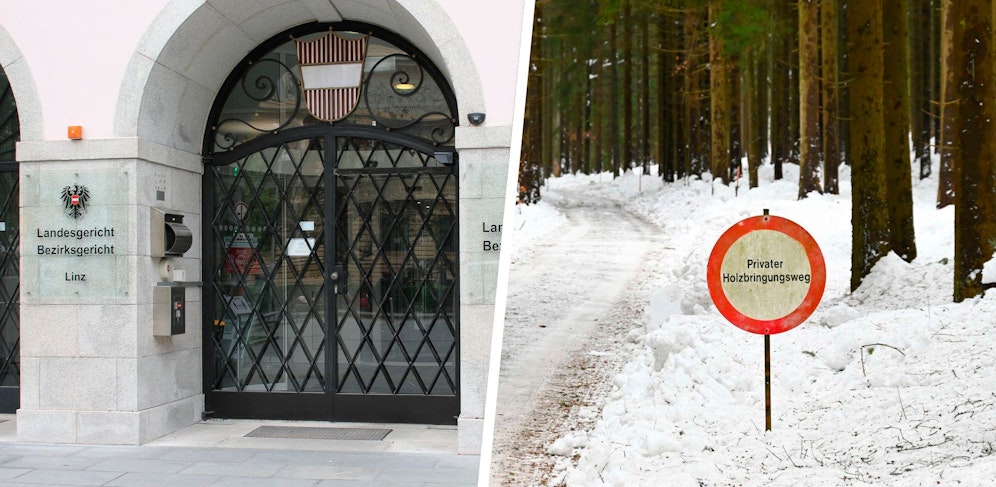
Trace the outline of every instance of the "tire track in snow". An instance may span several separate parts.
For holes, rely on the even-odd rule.
[[[625,360],[624,339],[627,332],[642,324],[643,308],[663,250],[663,230],[623,211],[617,203],[579,192],[562,191],[555,202],[569,221],[566,227],[538,246],[524,261],[515,263],[510,271],[492,463],[492,485],[544,485],[556,459],[546,454],[546,446],[563,432],[578,429],[607,390],[607,381]]]

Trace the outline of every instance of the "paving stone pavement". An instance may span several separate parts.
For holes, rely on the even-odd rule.
[[[398,441],[392,441],[390,435],[383,441],[345,441],[262,439],[245,438],[241,433],[254,427],[256,422],[226,422],[228,429],[218,435],[219,428],[198,424],[178,434],[140,446],[62,445],[17,442],[11,435],[0,432],[0,485],[7,486],[211,486],[419,486],[476,486],[480,457],[476,455],[460,455],[431,438],[436,431],[427,431],[428,441],[419,442],[418,430],[398,432]],[[455,430],[442,433],[455,437]]]

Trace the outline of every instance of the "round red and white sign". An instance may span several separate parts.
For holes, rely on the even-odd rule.
[[[249,214],[249,209],[248,205],[244,202],[240,202],[242,201],[236,203],[233,209],[237,219],[241,222],[245,222],[248,218]]]
[[[719,238],[710,255],[707,268],[707,283],[711,297],[721,314],[735,325],[749,332],[768,335],[784,332],[797,326],[810,316],[820,302],[825,288],[826,270],[823,256],[816,242],[806,230],[788,219],[769,215],[746,218],[732,226]]]

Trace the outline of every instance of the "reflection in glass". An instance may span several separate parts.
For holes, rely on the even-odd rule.
[[[0,386],[19,387],[19,249],[19,208],[18,175],[17,171],[3,171],[0,166]]]
[[[326,138],[313,138],[281,143],[254,153],[228,166],[211,166],[214,188],[213,238],[215,243],[213,286],[217,324],[213,332],[215,390],[245,391],[330,392],[350,394],[456,395],[457,292],[457,250],[456,179],[452,167],[439,164],[431,156],[382,141],[339,136],[333,150],[335,165],[324,162]],[[331,224],[332,243],[326,241],[325,223]],[[334,268],[341,275],[333,282],[325,283]],[[327,353],[335,353],[335,364],[326,364]],[[326,370],[336,379],[328,382]]]
[[[216,290],[216,308],[224,318],[214,332],[218,351],[215,367],[216,388],[223,390],[317,392],[324,391],[324,268],[322,151],[317,140],[308,139],[261,150],[232,165],[213,167],[216,183],[214,229],[217,245],[215,254],[216,270],[212,280]],[[306,231],[300,221],[313,222]]]
[[[349,116],[335,123],[377,127],[409,134],[440,144],[451,143],[457,121],[455,109],[446,98],[443,89],[423,65],[425,58],[406,51],[384,39],[370,36],[363,71],[363,80],[356,108]],[[236,69],[241,74],[225,95],[223,108],[211,123],[214,143],[212,150],[220,153],[263,135],[272,134],[303,126],[326,124],[310,114],[300,86],[300,73],[293,41],[289,40]],[[303,40],[312,40],[327,34],[327,29],[299,37]],[[337,30],[336,35],[346,38],[355,38],[363,34]]]
[[[455,185],[451,174],[361,175],[342,177],[338,184],[351,189],[341,203],[337,219],[337,259],[347,262],[349,289],[357,289],[357,296],[340,296],[337,317],[340,346],[337,354],[339,391],[352,393],[455,394],[456,298],[456,257],[452,243],[455,239]]]

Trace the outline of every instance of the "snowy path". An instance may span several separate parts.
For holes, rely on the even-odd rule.
[[[994,486],[996,465],[996,293],[952,304],[953,208],[935,209],[936,180],[913,181],[918,258],[909,264],[892,253],[882,258],[856,291],[850,292],[850,182],[843,165],[841,195],[814,195],[797,200],[797,166],[788,165],[786,179],[775,182],[770,165],[761,167],[761,187],[742,191],[698,178],[665,185],[651,175],[638,184],[631,173],[613,180],[602,175],[568,176],[547,182],[543,204],[517,209],[515,235],[531,234],[520,243],[513,239],[512,266],[494,453],[493,485],[642,486],[897,486],[932,485]],[[712,306],[704,277],[710,248],[727,227],[766,208],[800,224],[817,239],[827,264],[827,288],[815,313],[798,328],[772,338],[773,431],[763,431],[763,339],[728,324]],[[630,219],[613,202],[663,229]],[[619,258],[607,270],[597,261]]]
[[[664,238],[660,229],[622,210],[616,203],[576,190],[559,192],[553,202],[569,221],[521,261],[513,263],[510,274],[498,398],[492,479],[492,485],[533,485],[540,482],[552,466],[552,460],[545,453],[545,446],[563,429],[573,427],[578,420],[564,419],[588,408],[605,388],[605,381],[626,356],[621,349],[626,333],[640,323],[648,284],[653,281],[653,271],[646,264],[659,261]]]

